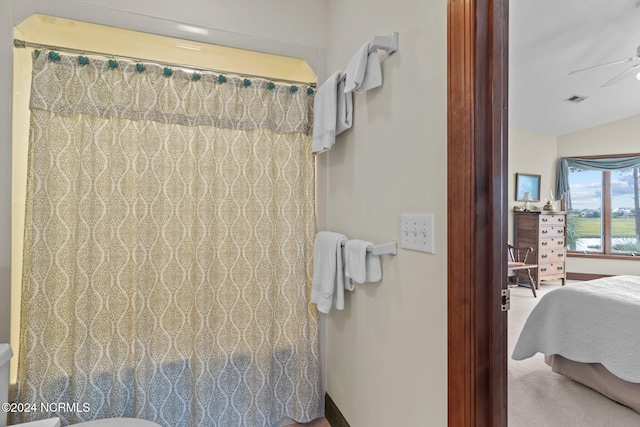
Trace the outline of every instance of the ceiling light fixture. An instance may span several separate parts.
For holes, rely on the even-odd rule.
[[[182,24],[177,24],[177,28],[185,32],[202,35],[207,35],[209,34],[209,30],[205,28],[190,25]]]
[[[194,46],[182,44],[176,44],[177,47],[185,49],[194,50],[200,51],[201,49],[201,48]]]

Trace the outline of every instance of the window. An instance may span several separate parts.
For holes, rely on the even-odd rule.
[[[565,208],[568,212],[567,225],[567,242],[569,251],[588,254],[621,255],[635,256],[640,254],[640,212],[638,195],[640,168],[636,167],[623,170],[603,171],[587,170],[570,167],[568,176],[569,182],[569,192],[565,194]]]

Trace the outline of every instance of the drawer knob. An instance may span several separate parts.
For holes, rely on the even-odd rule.
[[[542,218],[542,222],[546,222],[549,220],[546,218]]]
[[[547,268],[546,270],[546,267],[545,267],[541,268],[542,273],[543,272],[546,272]]]
[[[547,246],[548,244],[548,242],[544,241],[546,242],[542,242],[542,246]]]
[[[546,254],[542,254],[541,257],[541,258],[545,259],[543,258],[547,258],[548,255]]]
[[[543,234],[547,234],[548,232],[548,230],[542,230],[541,234],[542,233]]]

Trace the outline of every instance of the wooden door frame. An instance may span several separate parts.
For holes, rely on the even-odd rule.
[[[508,24],[508,0],[448,0],[448,284],[448,425],[453,427],[507,426],[507,315],[500,309],[501,291],[506,285],[507,201],[507,154]]]

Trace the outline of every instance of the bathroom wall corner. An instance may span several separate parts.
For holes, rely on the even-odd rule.
[[[0,342],[9,342],[10,336],[10,322],[11,282],[10,278],[11,212],[11,169],[12,135],[12,94],[13,66],[13,1],[2,1],[0,5],[0,54],[4,60],[0,62],[0,73],[3,77],[0,81],[0,150],[5,154],[0,156],[0,182],[4,183],[0,188],[0,294],[4,297],[0,299]]]

